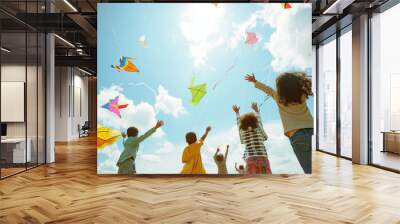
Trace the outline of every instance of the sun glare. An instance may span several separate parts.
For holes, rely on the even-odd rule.
[[[212,35],[218,32],[219,22],[223,18],[224,12],[223,6],[220,4],[216,6],[210,3],[211,4],[192,4],[188,6],[184,10],[182,18],[181,27],[184,30],[184,34],[188,40],[193,41],[204,41]]]

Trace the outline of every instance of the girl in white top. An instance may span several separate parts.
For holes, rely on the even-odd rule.
[[[277,91],[270,87],[262,83],[257,81],[254,74],[246,75],[245,80],[254,83],[255,87],[273,98],[277,103],[285,135],[289,138],[293,149],[299,162],[305,173],[311,173],[311,140],[313,133],[313,118],[306,104],[306,100],[312,95],[311,86],[311,82],[304,73],[298,72],[292,73],[284,73],[277,77],[276,82]]]

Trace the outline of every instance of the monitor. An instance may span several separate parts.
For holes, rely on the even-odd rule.
[[[7,136],[7,124],[5,123],[1,123],[1,135],[2,137],[5,136],[3,137]]]

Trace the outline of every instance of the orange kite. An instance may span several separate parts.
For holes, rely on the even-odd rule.
[[[293,7],[289,4],[291,3],[281,3],[284,10],[285,9],[289,9]]]
[[[126,57],[127,56],[122,56],[120,59],[120,64],[119,66],[115,65],[111,65],[111,67],[115,69],[119,72],[121,71],[132,72],[139,72],[139,70],[136,66],[132,61],[132,58]]]

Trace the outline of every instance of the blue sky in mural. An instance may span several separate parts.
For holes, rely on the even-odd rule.
[[[240,105],[242,113],[250,111],[251,102],[263,103],[261,113],[265,129],[270,138],[266,144],[273,173],[302,173],[301,169],[295,157],[289,142],[283,133],[278,111],[275,102],[271,100],[264,102],[265,95],[243,79],[245,74],[254,73],[259,80],[275,87],[275,79],[281,71],[302,71],[311,72],[311,9],[309,4],[294,4],[292,9],[283,9],[281,4],[202,4],[98,4],[98,123],[124,132],[128,126],[135,126],[143,133],[160,119],[165,121],[165,126],[141,145],[136,164],[137,173],[178,173],[182,167],[181,157],[185,144],[185,134],[189,131],[195,131],[199,137],[209,124],[213,128],[202,151],[203,160],[207,173],[216,173],[217,169],[212,157],[217,147],[225,148],[225,144],[230,144],[231,150],[228,156],[228,172],[234,173],[234,163],[243,164],[242,156],[244,148],[239,142],[235,116],[230,107],[234,104]],[[115,144],[98,151],[98,173],[116,173],[116,162],[122,150],[122,141],[118,140]],[[193,76],[196,84],[207,83],[207,92],[198,105],[191,105],[191,94],[188,87]],[[118,65],[120,56],[132,57],[140,72],[136,73],[120,72],[113,69],[111,65]],[[119,96],[119,104],[129,104],[127,108],[121,110],[122,119],[102,107],[109,99]],[[255,32],[259,41],[253,45],[245,44],[246,31]],[[313,98],[310,98],[308,104],[313,107]]]

